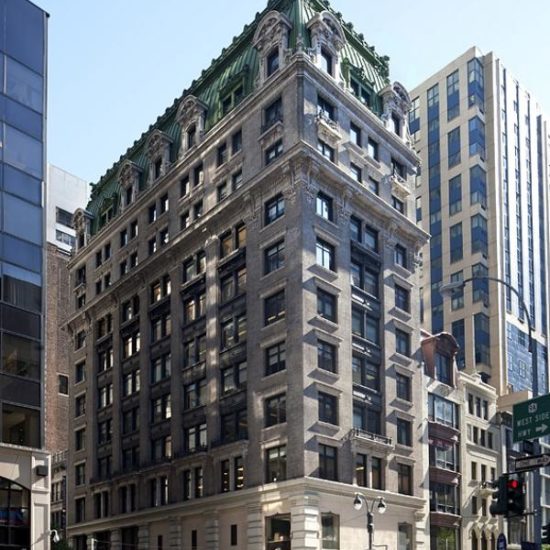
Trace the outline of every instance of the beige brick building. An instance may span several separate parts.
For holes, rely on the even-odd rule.
[[[417,159],[410,146],[407,127],[408,93],[397,83],[389,84],[387,62],[322,1],[274,0],[96,184],[87,209],[76,212],[77,251],[70,263],[73,313],[68,324],[75,344],[72,354],[69,459],[69,534],[77,550],[92,544],[101,548],[264,549],[358,549],[366,547],[366,511],[353,509],[354,493],[361,492],[372,506],[385,499],[386,514],[375,514],[375,543],[402,550],[428,547],[426,408],[418,342],[417,253],[427,235],[415,226],[413,188]]]

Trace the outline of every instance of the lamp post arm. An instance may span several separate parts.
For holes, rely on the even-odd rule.
[[[533,343],[533,330],[531,317],[528,309],[522,296],[517,289],[512,286],[504,280],[494,277],[481,275],[477,276],[474,275],[462,281],[463,285],[469,282],[480,280],[494,281],[503,285],[513,293],[517,298],[520,305],[524,311],[526,316],[528,326],[529,338],[529,352],[533,352],[534,348]]]

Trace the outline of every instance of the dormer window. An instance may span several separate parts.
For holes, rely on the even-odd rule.
[[[340,53],[345,43],[345,36],[342,28],[338,20],[334,15],[327,11],[324,11],[315,15],[307,24],[311,37],[312,50],[314,55],[314,61],[317,67],[334,78],[338,78],[340,74]]]
[[[185,98],[178,109],[176,119],[180,127],[180,142],[181,142],[179,154],[180,157],[184,156],[187,152],[201,141],[204,130],[207,109],[206,105],[194,96],[190,95]]]
[[[401,118],[394,113],[393,115],[392,113],[392,124],[394,133],[398,135],[399,137],[401,134]]]
[[[148,180],[150,184],[163,176],[168,170],[170,163],[170,146],[172,142],[172,138],[165,133],[157,129],[153,131],[147,140],[146,147],[146,153],[149,160],[149,176]]]
[[[162,159],[158,158],[154,165],[154,175],[155,179],[157,179],[161,176],[162,160]]]
[[[239,84],[223,97],[221,101],[222,114],[225,115],[235,107],[242,101],[244,93],[243,85]]]
[[[409,139],[408,116],[412,103],[409,95],[405,88],[397,82],[392,83],[394,84],[386,87],[381,93],[383,104],[383,112],[382,119],[385,123],[386,128],[402,138],[405,142]]]
[[[134,202],[139,190],[139,183],[141,168],[133,162],[129,160],[125,160],[120,169],[117,178],[121,188],[120,206],[123,210],[125,208]]]
[[[330,75],[334,77],[333,70],[333,57],[325,48],[321,48],[321,69]]]
[[[270,77],[286,64],[285,53],[288,47],[289,35],[292,25],[287,16],[274,10],[267,13],[260,22],[253,37],[252,44],[259,54],[259,69],[256,83],[257,87],[263,85],[264,81]]]
[[[371,91],[364,85],[355,78],[351,76],[350,81],[350,87],[353,94],[363,103],[368,106],[371,106],[372,98]]]
[[[196,127],[195,125],[191,125],[187,131],[187,146],[190,150],[195,144],[196,138]]]
[[[266,61],[266,65],[267,77],[269,77],[277,71],[280,67],[279,52],[278,48],[272,50],[270,54],[267,57]]]

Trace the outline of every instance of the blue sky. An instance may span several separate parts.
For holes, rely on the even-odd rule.
[[[231,41],[267,4],[267,0],[248,0],[236,2],[211,0],[198,3],[182,0],[34,0],[49,13],[49,71],[48,156],[50,162],[89,181],[97,181],[141,134]],[[331,0],[332,7],[343,14],[377,51],[390,57],[391,80],[400,80],[409,90],[474,44],[484,52],[494,51],[514,75],[550,113],[550,42],[546,28],[550,17],[550,3],[546,0],[528,0],[520,3],[510,0],[464,0],[451,2],[442,0],[396,0],[384,2],[361,0]]]

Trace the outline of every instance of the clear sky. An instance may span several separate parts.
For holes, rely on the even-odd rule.
[[[253,17],[266,6],[268,0],[207,0],[200,2],[180,0],[34,0],[49,13],[49,70],[48,157],[50,162],[89,181],[97,181],[127,149],[220,53]],[[484,52],[494,51],[510,71],[550,113],[550,41],[548,27],[550,20],[550,0],[396,0],[383,2],[362,0],[331,0],[332,8],[341,12],[379,53],[390,56],[390,77],[411,89],[474,44]]]

